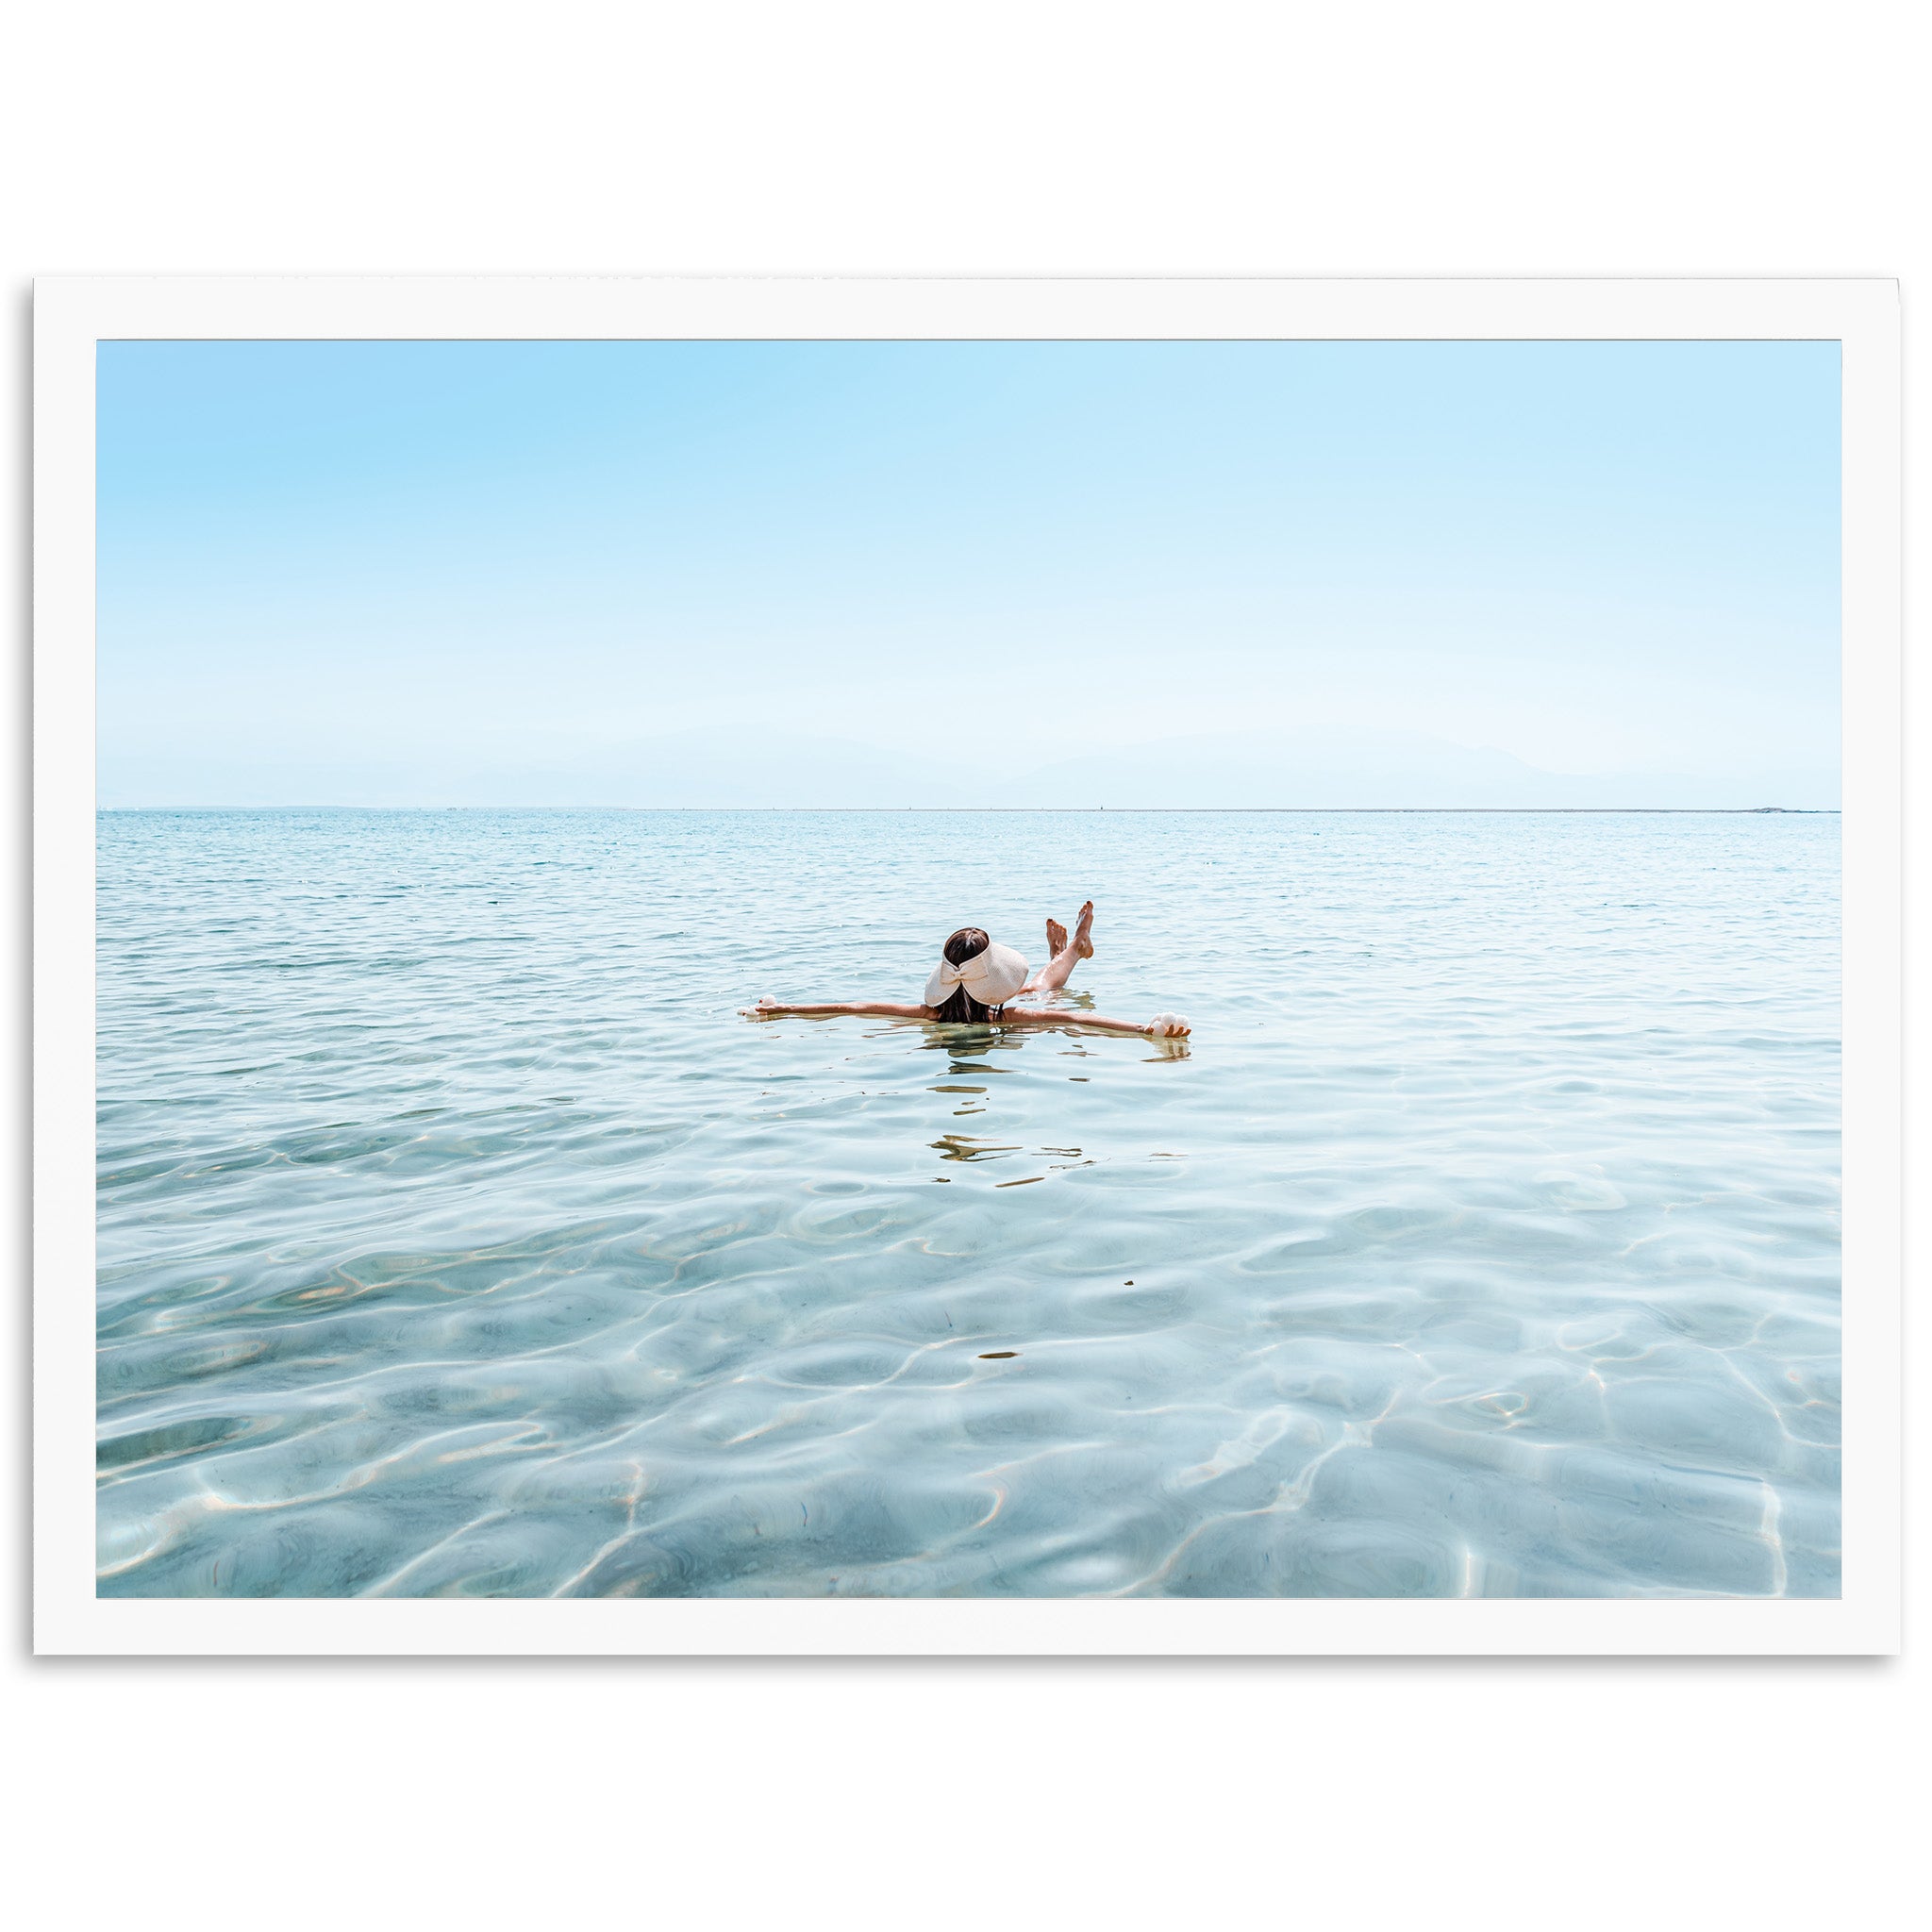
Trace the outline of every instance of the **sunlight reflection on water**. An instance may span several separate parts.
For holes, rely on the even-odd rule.
[[[1838,1589],[1838,819],[1822,815],[269,813],[105,814],[99,839],[100,1587],[105,1593],[1834,1594]],[[916,997],[940,939],[971,919],[1040,961],[1043,923],[1092,893],[1098,950],[1072,991],[1108,1014],[1189,1013],[1191,1042],[854,1020],[739,1020],[757,995]]]

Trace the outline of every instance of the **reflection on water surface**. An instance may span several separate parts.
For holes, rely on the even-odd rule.
[[[1824,817],[1212,814],[963,815],[937,841],[929,814],[108,814],[100,825],[100,1588],[108,1594],[1822,1594],[1838,1589],[1837,819]],[[1041,924],[1098,898],[1097,954],[1074,985],[1088,1011],[1191,1014],[1191,1041],[898,1023],[737,1019],[757,994],[916,996],[938,940],[970,917],[1039,958]]]

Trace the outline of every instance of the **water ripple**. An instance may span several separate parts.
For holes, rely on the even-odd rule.
[[[108,1595],[1831,1595],[1839,1590],[1838,853],[1835,817],[418,813],[105,814],[99,839],[99,1589]],[[1074,986],[1089,1011],[1189,1011],[1190,1042],[857,1021],[740,1021],[758,992],[916,991],[937,938],[970,917],[1038,956],[1043,919],[1099,898],[1098,953]]]

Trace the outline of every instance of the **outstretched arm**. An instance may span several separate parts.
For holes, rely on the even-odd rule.
[[[1002,1010],[997,1024],[1090,1029],[1151,1037],[1186,1037],[1192,1031],[1188,1022],[1178,1015],[1163,1013],[1144,1024],[1108,1018],[1064,1008],[1041,1010],[1008,1006]]]
[[[932,1017],[933,1009],[924,1005],[880,1002],[807,1003],[780,1003],[766,997],[759,1000],[755,1008],[740,1009],[742,1016],[759,1018],[782,1015],[824,1016],[853,1014],[924,1019]]]
[[[1009,1006],[1002,1008],[992,1024],[1087,1029],[1156,1038],[1184,1038],[1191,1032],[1188,1022],[1176,1014],[1160,1013],[1145,1024],[1108,1018],[1065,1008],[1039,1010]],[[924,1005],[884,1002],[782,1003],[762,997],[755,1008],[739,1009],[744,1017],[866,1015],[924,1020],[936,1019],[935,1009]]]

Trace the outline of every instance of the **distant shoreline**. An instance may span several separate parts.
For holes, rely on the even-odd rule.
[[[1717,815],[1752,816],[1841,815],[1841,808],[1515,807],[1009,807],[983,806],[935,808],[921,807],[738,806],[504,805],[302,805],[142,806],[96,807],[97,816],[108,813],[351,812],[611,812],[715,815],[801,812],[872,815],[991,813],[1064,816],[1075,814],[1329,815],[1401,814],[1411,815]]]

